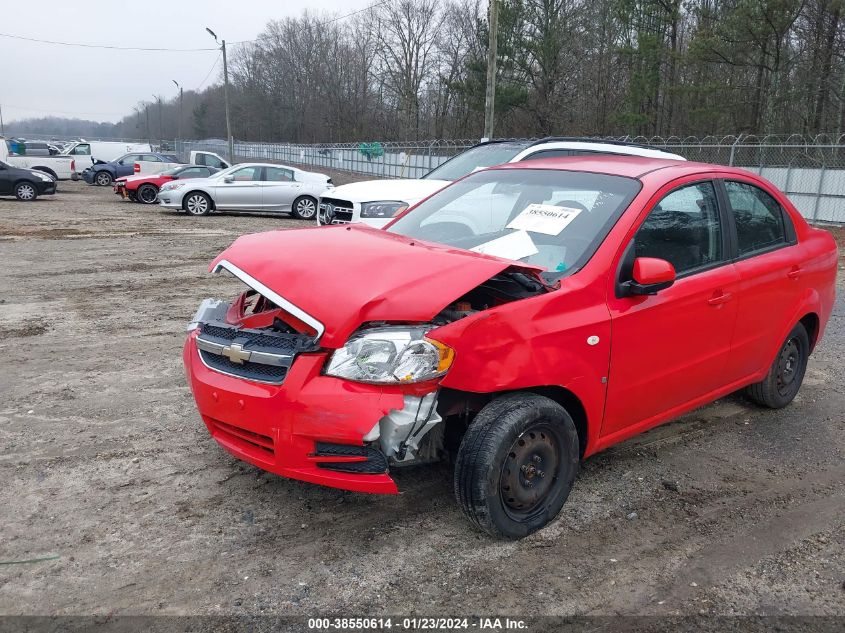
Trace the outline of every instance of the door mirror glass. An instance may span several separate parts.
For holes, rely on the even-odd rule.
[[[624,284],[630,295],[647,295],[654,294],[669,287],[674,283],[676,276],[675,268],[669,261],[657,258],[639,257],[633,261],[632,280]]]

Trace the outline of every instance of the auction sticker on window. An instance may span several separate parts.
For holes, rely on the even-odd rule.
[[[581,213],[582,209],[535,203],[529,205],[515,218],[506,227],[550,235],[557,235]]]

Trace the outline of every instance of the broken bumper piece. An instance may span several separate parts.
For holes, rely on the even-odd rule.
[[[265,470],[282,476],[327,486],[360,492],[394,494],[399,491],[388,473],[388,459],[376,444],[364,445],[364,438],[383,417],[404,406],[403,394],[398,389],[353,383],[320,374],[328,355],[324,352],[298,353],[286,369],[282,383],[261,382],[222,371],[202,358],[197,342],[202,330],[197,328],[189,334],[184,349],[184,362],[189,382],[203,421],[214,439],[232,455]],[[238,365],[237,372],[245,370]]]

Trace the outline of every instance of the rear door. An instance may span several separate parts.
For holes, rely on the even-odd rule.
[[[673,286],[649,296],[621,296],[615,287],[608,298],[612,327],[611,363],[602,436],[625,435],[627,431],[640,431],[667,418],[726,384],[724,374],[737,314],[738,274],[730,259],[730,243],[726,213],[718,201],[715,184],[709,180],[693,182],[688,178],[671,188],[665,188],[627,245],[617,275],[620,283],[636,257],[652,257],[667,260],[675,266],[677,278]]]
[[[264,167],[264,173],[262,183],[262,192],[263,208],[270,211],[289,211],[294,200],[301,192],[302,184],[294,181],[294,171],[280,167]]]
[[[262,166],[245,166],[228,174],[232,182],[226,182],[226,178],[218,178],[215,187],[214,199],[218,209],[244,210],[262,210],[262,204]]]
[[[733,345],[732,358],[737,379],[747,376],[771,365],[773,352],[781,345],[781,339],[794,324],[785,322],[791,317],[801,291],[800,279],[803,273],[799,264],[800,255],[794,228],[788,214],[774,197],[757,183],[735,179],[721,181],[736,233],[736,267],[739,277],[741,298],[738,304],[738,316]]]

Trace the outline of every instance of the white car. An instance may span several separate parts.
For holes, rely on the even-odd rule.
[[[214,210],[225,211],[277,212],[290,213],[297,219],[313,220],[317,214],[318,199],[326,191],[333,188],[331,178],[324,174],[309,172],[285,165],[254,163],[241,163],[219,172],[209,178],[177,180],[164,184],[158,192],[159,204],[165,208],[183,210],[192,215],[206,215]]]
[[[500,164],[533,159],[597,154],[628,155],[684,161],[682,156],[630,143],[588,139],[548,138],[537,141],[497,141],[482,143],[450,159],[420,179],[392,179],[364,181],[340,186],[320,198],[318,224],[363,223],[381,229],[398,214],[452,182],[476,170]]]

